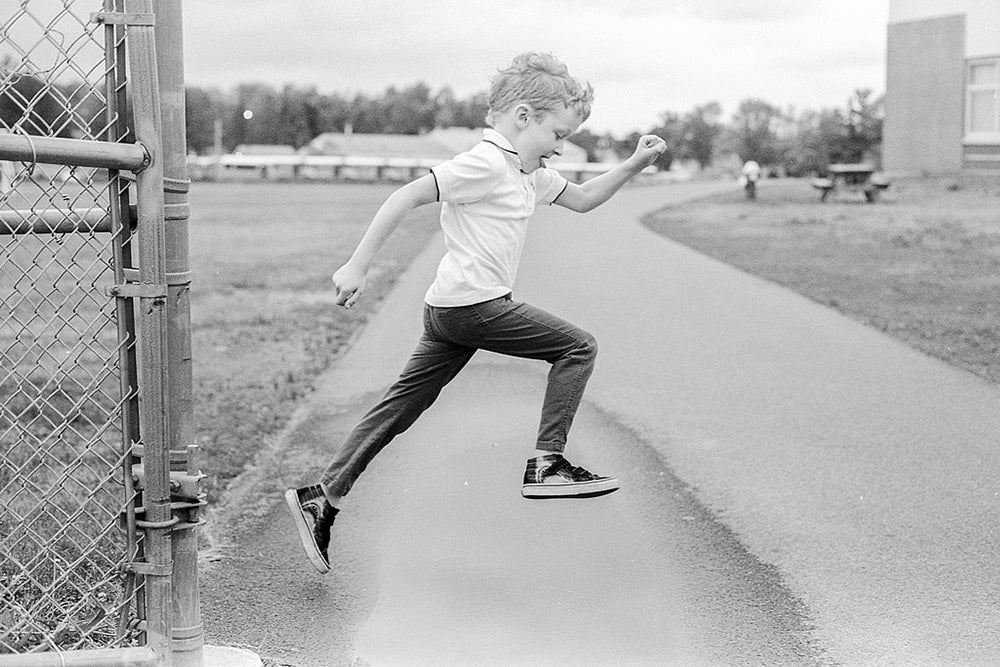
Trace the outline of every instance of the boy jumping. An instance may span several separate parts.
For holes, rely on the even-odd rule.
[[[594,336],[540,309],[512,299],[512,291],[529,220],[537,204],[556,204],[581,213],[604,203],[630,179],[655,161],[666,147],[661,137],[643,135],[630,159],[612,169],[577,186],[544,165],[545,160],[562,152],[565,142],[590,115],[594,91],[589,84],[570,75],[565,65],[549,54],[522,53],[490,82],[488,125],[479,144],[393,192],[381,206],[349,261],[332,275],[339,305],[350,309],[363,294],[370,262],[407,212],[419,206],[439,201],[446,253],[425,296],[424,333],[399,378],[353,430],[317,484],[287,491],[285,496],[309,559],[322,574],[330,570],[327,550],[338,505],[368,464],[395,436],[407,430],[479,349],[518,357],[543,360],[551,364],[534,457],[528,458],[521,493],[526,498],[595,496],[617,490],[619,481],[570,464],[563,456],[569,430],[594,364],[597,348]]]

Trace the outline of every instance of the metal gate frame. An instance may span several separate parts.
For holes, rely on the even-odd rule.
[[[110,115],[116,115],[108,142],[0,133],[0,160],[109,169],[109,210],[89,210],[80,215],[59,209],[35,210],[12,221],[0,220],[0,233],[27,232],[20,223],[28,220],[34,230],[47,232],[108,231],[134,225],[136,243],[114,257],[115,284],[108,293],[115,298],[120,338],[136,345],[121,344],[123,470],[126,510],[122,519],[133,534],[141,530],[142,540],[123,576],[141,579],[145,585],[136,588],[136,603],[144,618],[145,646],[135,647],[0,655],[0,665],[180,665],[201,665],[203,637],[197,579],[197,530],[203,498],[194,442],[191,373],[188,243],[188,184],[186,166],[181,0],[104,0],[104,8],[90,17],[105,26],[106,86]],[[121,185],[120,171],[134,173],[135,206],[129,206],[129,184]],[[125,126],[126,101],[131,102],[132,127]],[[119,141],[131,135],[132,143]]]

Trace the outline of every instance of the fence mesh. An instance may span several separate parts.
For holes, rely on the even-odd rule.
[[[0,653],[124,646],[136,642],[135,578],[125,570],[140,548],[127,517],[134,515],[124,411],[131,391],[121,379],[129,352],[122,307],[105,290],[120,280],[131,239],[111,217],[128,186],[115,173],[79,167],[0,161],[0,424]],[[99,0],[22,0],[5,4],[0,16],[0,132],[91,140],[114,140],[120,126],[106,76],[114,70],[114,48],[106,53],[106,36],[120,45],[119,35],[92,21],[91,15],[105,8]]]

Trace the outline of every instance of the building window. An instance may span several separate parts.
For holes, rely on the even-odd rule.
[[[992,142],[1000,141],[1000,58],[992,58],[968,61],[966,89],[966,141],[986,140]]]

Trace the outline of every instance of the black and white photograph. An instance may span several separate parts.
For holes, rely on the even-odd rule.
[[[511,0],[501,3],[472,0],[4,0],[0,9],[0,667],[499,667],[986,666],[1000,662],[1000,0]]]

